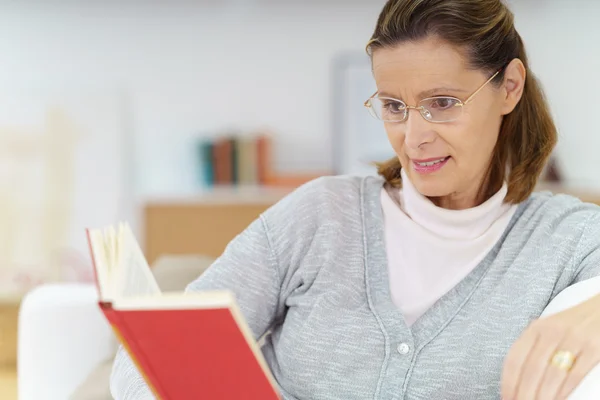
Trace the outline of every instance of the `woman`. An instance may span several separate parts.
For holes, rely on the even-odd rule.
[[[595,298],[563,312],[540,320],[541,312],[556,295],[569,286],[600,275],[600,209],[567,196],[532,193],[541,170],[556,142],[556,130],[541,90],[529,68],[524,46],[513,24],[513,16],[499,0],[390,0],[384,7],[368,47],[378,91],[364,104],[374,116],[382,120],[396,157],[378,167],[382,178],[332,177],[319,179],[302,187],[264,213],[228,246],[224,253],[205,274],[189,286],[190,292],[226,288],[233,291],[256,338],[271,330],[263,350],[284,399],[478,399],[564,399],[600,359],[600,298]],[[116,399],[147,398],[148,391],[126,355],[121,351],[113,368],[112,389]]]

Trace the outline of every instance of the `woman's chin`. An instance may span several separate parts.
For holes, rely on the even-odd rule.
[[[415,177],[409,177],[412,184],[420,194],[426,197],[443,197],[448,195],[453,192],[448,186],[446,181],[435,179],[422,179],[421,180],[419,176]]]
[[[424,187],[425,188],[416,187],[417,191],[422,195],[426,197],[434,198],[447,196],[452,192],[448,190],[444,190],[440,188],[436,188]]]

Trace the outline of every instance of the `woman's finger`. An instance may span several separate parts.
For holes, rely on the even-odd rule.
[[[581,349],[571,370],[566,376],[556,398],[558,400],[567,399],[570,394],[577,388],[582,381],[600,362],[600,343],[595,343],[599,340],[595,341],[588,341],[587,345]]]
[[[584,344],[579,341],[568,338],[560,343],[553,352],[549,354],[546,360],[545,372],[536,398],[541,399],[554,400],[559,398],[561,389],[566,381],[573,371],[569,371],[568,369],[563,369],[556,365],[552,364],[552,358],[557,355],[557,352],[566,352],[573,355],[576,361]]]
[[[544,380],[549,359],[555,351],[561,339],[557,334],[547,332],[543,334],[539,334],[537,340],[524,363],[519,379],[517,394],[516,399],[531,400],[540,398],[538,394]]]
[[[520,378],[524,365],[538,338],[537,330],[528,328],[522,335],[513,345],[509,351],[504,363],[502,375],[501,390],[503,400],[504,399],[516,399]]]

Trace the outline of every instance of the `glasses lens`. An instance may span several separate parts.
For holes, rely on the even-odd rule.
[[[423,107],[422,114],[424,118],[432,122],[449,122],[458,119],[462,113],[462,102],[458,99],[451,97],[436,97],[432,98],[428,98],[421,101],[419,105]]]
[[[406,105],[402,102],[397,100],[391,99],[375,97],[370,100],[371,107],[370,108],[371,113],[374,117],[383,121],[393,122],[397,122],[405,120],[407,110]]]

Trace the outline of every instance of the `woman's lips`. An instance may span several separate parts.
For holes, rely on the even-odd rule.
[[[445,166],[451,156],[443,157],[417,160],[412,160],[413,167],[415,171],[420,174],[427,174],[432,173],[438,171]]]

